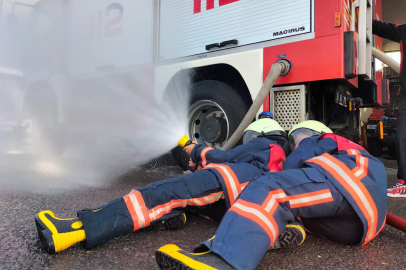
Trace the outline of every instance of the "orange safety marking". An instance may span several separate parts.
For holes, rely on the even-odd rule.
[[[273,217],[268,213],[263,210],[259,205],[245,201],[240,199],[231,207],[229,211],[233,211],[240,215],[253,221],[261,227],[267,234],[270,240],[270,247],[276,239],[279,234],[279,230],[277,225]]]
[[[136,190],[132,190],[129,194],[124,196],[124,200],[132,218],[134,226],[134,231],[149,226],[151,220],[150,219],[148,214],[148,210],[140,192]]]
[[[361,152],[357,149],[350,149],[346,152],[350,155],[355,155],[356,157],[356,162],[357,166],[353,169],[352,168],[352,172],[358,180],[362,180],[368,173],[368,167],[369,159],[363,156],[362,156]]]
[[[242,189],[243,191],[250,182],[247,182],[240,184],[241,191]]]
[[[337,27],[341,27],[341,12],[336,12],[335,15],[335,19],[334,26]]]
[[[284,202],[289,201],[291,208],[305,207],[323,203],[330,202],[334,200],[332,196],[331,191],[327,189],[311,192],[300,194],[288,196],[284,193],[282,189],[280,189],[275,191],[271,191],[267,197],[262,205],[267,212],[270,208],[269,204],[273,204],[273,200],[279,203],[283,203]]]
[[[242,190],[239,181],[237,177],[230,167],[226,165],[214,164],[210,164],[204,169],[216,169],[221,175],[226,185],[228,195],[230,203],[231,206],[235,201],[241,192]]]
[[[188,199],[180,199],[172,200],[169,202],[162,205],[159,205],[155,207],[148,212],[148,215],[151,221],[155,220],[168,213],[174,208],[178,208],[181,207],[183,208],[187,206],[202,206],[213,203],[214,202],[220,200],[223,194],[223,192],[217,192],[204,197]]]
[[[202,166],[203,168],[207,166],[206,153],[209,151],[214,150],[214,148],[207,147],[203,149],[201,153],[202,162]]]
[[[290,206],[291,208],[295,208],[306,207],[315,205],[334,201],[330,189],[326,189],[318,191],[306,193],[298,195],[290,196],[289,197]]]

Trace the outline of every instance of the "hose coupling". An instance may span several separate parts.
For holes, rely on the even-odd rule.
[[[280,64],[281,68],[281,72],[280,76],[284,76],[288,74],[290,71],[292,66],[290,61],[286,59],[282,59],[276,62],[279,64]]]

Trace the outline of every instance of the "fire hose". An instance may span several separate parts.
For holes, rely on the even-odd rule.
[[[221,149],[225,151],[228,151],[233,148],[238,141],[242,136],[245,130],[249,125],[255,117],[258,111],[262,105],[279,76],[288,74],[291,68],[291,63],[287,60],[282,59],[272,65],[272,66],[263,85],[262,86],[260,91],[244,118],[236,130],[230,138]]]

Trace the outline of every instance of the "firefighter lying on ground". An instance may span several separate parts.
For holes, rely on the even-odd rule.
[[[225,214],[213,238],[196,247],[193,253],[188,253],[173,245],[166,245],[157,250],[155,256],[160,269],[231,269],[246,270],[255,269],[265,254],[288,224],[293,222],[299,217],[305,228],[311,232],[336,242],[347,244],[366,244],[378,234],[385,224],[387,200],[386,194],[387,178],[383,164],[367,152],[360,146],[332,133],[330,129],[317,121],[305,121],[293,127],[289,133],[289,141],[293,151],[286,160],[283,171],[268,173],[250,182]]]
[[[269,171],[281,171],[285,160],[290,151],[289,143],[285,132],[276,121],[269,118],[265,118],[252,123],[245,132],[243,139],[244,144],[227,152],[199,145],[192,145],[188,150],[191,154],[193,162],[200,165],[203,169],[197,172],[171,179],[156,182],[143,187],[136,188],[129,194],[114,200],[100,207],[78,211],[78,217],[71,219],[59,219],[50,211],[42,211],[35,218],[38,231],[41,241],[49,253],[59,252],[78,242],[84,241],[86,247],[91,248],[115,237],[133,232],[143,228],[156,229],[174,229],[183,227],[186,221],[185,212],[189,209],[200,210],[209,216],[213,213],[218,217],[222,217],[250,181]],[[295,236],[284,242],[283,234],[275,243],[274,247],[286,247],[303,243],[306,234],[300,224],[293,221],[286,228],[286,234]]]

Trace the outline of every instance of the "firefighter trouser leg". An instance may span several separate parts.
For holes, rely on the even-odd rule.
[[[218,201],[223,195],[221,185],[215,173],[210,170],[204,170],[202,171],[172,179],[165,180],[153,183],[143,187],[134,189],[131,193],[121,198],[116,199],[98,208],[78,211],[78,217],[83,224],[86,235],[86,246],[90,248],[107,241],[115,237],[129,233],[148,226],[154,221],[169,218],[177,214],[181,211],[185,211],[185,207],[190,206],[203,206]]]
[[[406,180],[406,99],[402,99],[400,105],[398,118],[397,116],[396,142],[397,161],[398,165],[398,173],[397,175],[398,179],[402,179]]]
[[[347,201],[341,194],[323,175],[313,168],[305,168],[272,173],[251,181],[225,215],[217,231],[214,240],[203,242],[207,247],[219,255],[234,267],[238,269],[255,269],[265,253],[284,229],[287,224],[294,221],[296,217],[305,218],[307,224],[313,225],[312,229],[316,233],[319,228],[323,229],[324,236],[329,237],[328,233],[324,233],[326,225],[334,229],[334,235],[338,234],[344,237],[348,232],[348,226],[338,227],[346,222],[342,222],[348,213],[352,214]],[[363,230],[357,230],[360,235],[354,235],[354,242],[361,240]],[[326,221],[320,226],[320,218],[331,218],[330,222]],[[362,227],[361,221],[355,223]],[[335,226],[335,220],[340,222]],[[319,218],[313,222],[312,218]],[[346,223],[352,224],[350,220]]]

